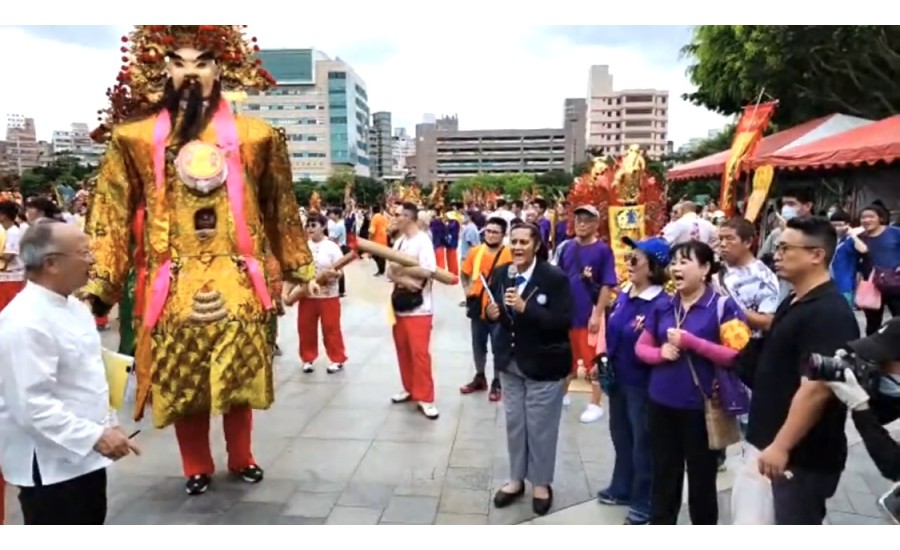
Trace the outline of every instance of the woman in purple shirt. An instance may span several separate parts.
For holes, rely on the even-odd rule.
[[[668,278],[666,270],[670,260],[670,247],[663,238],[651,238],[636,242],[627,237],[623,242],[634,250],[629,260],[629,283],[617,296],[606,324],[607,369],[612,375],[602,377],[601,384],[609,396],[610,432],[616,455],[612,478],[607,488],[598,493],[599,503],[613,505],[631,505],[625,523],[635,525],[645,524],[649,521],[652,473],[651,468],[650,439],[647,423],[648,385],[651,370],[636,357],[635,346],[649,313],[670,298],[662,289]]]
[[[681,506],[685,465],[688,479],[688,500],[691,523],[697,525],[715,525],[718,521],[717,486],[717,451],[710,449],[704,411],[704,397],[713,395],[713,382],[717,377],[716,370],[733,366],[741,349],[750,341],[750,330],[741,308],[730,298],[718,295],[709,285],[716,270],[713,250],[702,241],[687,241],[672,248],[671,275],[675,284],[676,294],[656,307],[647,318],[636,348],[637,358],[650,366],[648,424],[650,434],[653,477],[650,524],[676,524]]]

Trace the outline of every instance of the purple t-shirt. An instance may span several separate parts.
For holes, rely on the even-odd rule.
[[[545,217],[541,217],[538,221],[538,228],[539,226],[542,241],[545,246],[549,246],[551,232],[551,228],[552,224],[550,220]]]
[[[704,406],[702,397],[694,383],[687,357],[689,355],[705,394],[710,395],[715,368],[711,362],[695,353],[682,351],[678,360],[651,367],[649,386],[649,397],[653,402],[672,408],[702,410]],[[720,343],[718,309],[718,301],[720,297],[712,288],[708,288],[705,294],[687,313],[681,328],[695,336],[711,342]],[[654,338],[658,346],[668,341],[668,328],[676,328],[676,307],[680,311],[680,297],[676,296],[661,302],[651,313],[645,321],[645,328]],[[733,299],[725,298],[721,324],[726,323],[736,318],[746,322],[746,318],[741,309]]]
[[[599,240],[592,244],[580,246],[576,240],[573,240],[563,249],[558,266],[569,276],[573,299],[573,312],[572,329],[587,328],[593,308],[596,303],[596,293],[593,297],[589,289],[591,285],[598,290],[604,286],[613,288],[618,284],[615,270],[614,257],[611,248],[604,242]],[[588,282],[581,277],[586,268],[591,268],[591,277]]]
[[[607,356],[614,369],[617,383],[629,387],[647,388],[649,380],[651,367],[641,362],[636,355],[635,346],[650,313],[671,298],[659,287],[651,287],[635,297],[629,295],[630,287],[621,291],[617,296],[606,324],[606,336]]]
[[[555,233],[555,246],[559,247],[566,239],[567,241],[568,221],[564,219],[557,221],[556,226],[554,229]]]
[[[431,238],[434,248],[442,248],[446,246],[446,226],[442,220],[438,219],[432,219],[430,223]]]

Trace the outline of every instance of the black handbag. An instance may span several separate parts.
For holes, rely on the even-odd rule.
[[[477,297],[466,297],[466,316],[470,319],[481,319],[483,298],[487,289],[482,284],[482,289]],[[487,282],[490,284],[493,272],[505,247],[502,245],[494,257],[494,259],[489,271],[490,274]],[[482,274],[473,274],[473,278]]]

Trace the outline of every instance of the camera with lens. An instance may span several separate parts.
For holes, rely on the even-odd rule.
[[[845,382],[844,369],[851,370],[862,388],[868,392],[876,388],[880,374],[880,364],[864,359],[850,350],[840,349],[831,357],[814,353],[810,355],[807,373],[807,377],[811,380],[826,382]]]

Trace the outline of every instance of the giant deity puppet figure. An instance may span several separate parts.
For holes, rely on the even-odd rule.
[[[293,190],[290,164],[284,135],[263,121],[234,114],[222,94],[250,89],[265,90],[275,82],[254,59],[255,39],[246,40],[241,26],[210,25],[190,26],[142,25],[122,40],[123,66],[116,86],[108,91],[112,104],[94,137],[106,137],[107,148],[95,186],[86,225],[96,259],[91,278],[83,293],[100,315],[121,300],[130,268],[135,268],[135,321],[137,392],[135,416],[138,420],[149,403],[156,428],[175,427],[189,495],[205,493],[215,470],[209,442],[210,416],[222,414],[228,453],[228,471],[249,483],[259,483],[264,476],[251,451],[252,410],[268,409],[273,402],[273,341],[270,325],[278,307],[271,290],[280,274],[288,292],[296,285],[308,285],[308,293],[318,293],[311,256]]]

